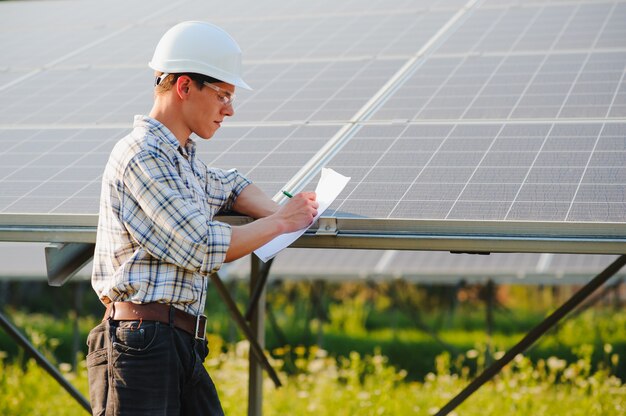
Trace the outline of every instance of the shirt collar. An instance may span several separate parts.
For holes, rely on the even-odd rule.
[[[167,127],[157,120],[145,115],[135,115],[133,126],[135,128],[145,128],[149,130],[158,137],[162,139],[176,150],[181,149],[183,155],[187,155],[190,159],[195,156],[196,144],[191,138],[188,139],[186,145],[182,148],[176,137],[173,134]]]
[[[196,148],[196,145],[195,141],[190,138],[189,138],[186,143],[184,150],[191,160],[195,157]]]

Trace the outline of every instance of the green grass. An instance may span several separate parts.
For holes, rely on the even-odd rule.
[[[517,342],[550,312],[550,306],[524,305],[512,309],[500,308],[495,310],[492,336],[486,334],[484,304],[477,301],[461,304],[450,310],[441,299],[433,299],[432,293],[415,291],[411,309],[402,306],[384,293],[372,294],[371,288],[340,286],[328,289],[322,312],[315,311],[305,285],[286,285],[267,294],[276,327],[267,319],[266,344],[285,387],[277,390],[266,380],[264,411],[266,415],[429,415],[460,391],[490,360],[499,356]],[[626,392],[622,381],[626,378],[626,345],[626,310],[605,307],[592,309],[570,317],[541,339],[492,381],[484,386],[456,411],[456,415],[626,415]],[[83,360],[87,333],[100,319],[101,305],[91,305],[92,315],[78,318],[53,301],[46,313],[33,313],[47,306],[33,298],[30,309],[5,311],[10,318],[45,355],[50,358],[86,396],[87,383]],[[75,415],[85,413],[56,383],[21,352],[4,332],[0,333],[0,415]],[[219,298],[210,290],[208,307],[211,355],[206,364],[217,385],[228,415],[246,415],[247,379],[247,348]],[[234,295],[243,311],[247,297],[245,290],[235,288]],[[75,321],[79,330],[79,350],[75,357],[73,349]],[[78,362],[76,370],[68,363]]]
[[[439,355],[435,361],[436,372],[427,374],[423,382],[410,382],[406,380],[407,372],[390,365],[386,357],[378,354],[364,356],[355,352],[337,360],[329,356],[326,351],[315,348],[296,347],[291,351],[284,349],[274,352],[280,357],[293,352],[296,372],[290,376],[279,370],[279,376],[285,385],[277,390],[266,377],[263,406],[265,415],[326,415],[341,416],[364,415],[431,415],[464,387],[470,381],[468,364],[482,362],[480,353],[473,350],[452,360],[449,354]],[[498,415],[556,415],[605,416],[622,415],[626,410],[626,386],[617,378],[611,375],[612,368],[619,359],[607,346],[603,351],[605,359],[598,370],[591,371],[592,346],[578,348],[576,361],[570,364],[554,357],[534,363],[527,358],[519,356],[492,381],[485,385],[463,403],[453,414],[473,416]],[[54,381],[30,360],[23,366],[0,359],[0,415],[54,415],[58,416],[86,414]],[[241,342],[224,352],[213,353],[205,364],[216,383],[226,414],[235,416],[247,414],[245,399],[247,395],[247,342]],[[68,367],[61,367],[66,375],[83,394],[87,394],[86,368],[81,364],[75,374],[67,371]],[[272,359],[274,366],[280,367],[281,358]],[[221,340],[213,338],[213,344],[219,344]]]
[[[87,414],[83,408],[53,379],[32,360],[28,360],[23,366],[15,362],[10,364],[3,360],[0,364],[0,414],[16,416],[41,416],[52,415],[65,416]],[[61,365],[63,375],[88,398],[88,386],[86,372],[83,365],[76,374],[69,372],[69,366]]]
[[[500,315],[491,338],[477,326],[481,315],[475,311],[459,313],[454,324],[439,330],[437,335],[444,345],[434,339],[432,335],[405,324],[397,325],[395,329],[373,324],[367,325],[369,315],[363,314],[350,318],[361,323],[339,324],[339,315],[348,317],[354,305],[344,306],[342,313],[335,312],[336,321],[322,323],[321,336],[316,335],[321,322],[299,319],[282,311],[276,314],[282,334],[278,336],[275,329],[268,323],[266,330],[266,344],[269,351],[289,345],[303,345],[309,347],[316,345],[328,351],[331,356],[346,356],[355,351],[363,355],[372,354],[377,350],[387,357],[392,365],[405,369],[410,380],[422,380],[427,373],[434,371],[435,357],[445,351],[455,355],[461,352],[491,344],[492,350],[507,350],[522,338],[530,328],[539,323],[544,315],[536,312],[518,311],[517,327]],[[595,367],[601,358],[598,353],[604,344],[611,344],[618,355],[626,357],[626,311],[588,310],[562,324],[557,331],[553,331],[543,337],[527,351],[527,355],[535,361],[553,356],[565,359],[570,362],[576,358],[571,351],[582,343],[594,345],[596,354],[590,358]],[[45,346],[48,355],[58,362],[75,362],[72,353],[74,339],[73,328],[76,318],[70,314],[64,319],[59,319],[47,314],[25,313],[13,310],[9,312],[9,317],[38,346]],[[228,318],[219,314],[211,317],[210,331],[231,343],[241,340],[241,336]],[[97,322],[97,317],[78,318],[79,338],[78,346],[81,354],[86,354],[85,340],[88,332]],[[10,357],[15,357],[20,351],[4,332],[0,330],[0,351],[6,351]],[[617,376],[626,380],[626,359],[615,368]],[[431,315],[429,324],[437,318]]]

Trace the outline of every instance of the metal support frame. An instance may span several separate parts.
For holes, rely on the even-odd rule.
[[[554,326],[571,311],[578,306],[609,279],[617,273],[626,263],[626,255],[622,255],[582,288],[543,321],[535,327],[520,341],[514,346],[500,359],[495,362],[486,369],[458,394],[454,397],[436,413],[436,416],[442,416],[447,415],[485,383],[494,377],[506,365],[518,355],[522,353],[529,347],[539,338]]]
[[[252,315],[257,308],[257,304],[265,290],[266,283],[268,278],[270,269],[273,262],[274,258],[270,259],[268,262],[264,263],[258,259],[257,255],[252,255],[251,270],[251,279],[255,280],[251,283],[251,294],[248,307],[245,316],[246,320],[250,322],[252,319]]]
[[[263,348],[265,341],[265,328],[264,324],[265,316],[265,283],[272,262],[262,263],[256,255],[252,255],[251,259],[250,290],[253,296],[246,317],[250,323],[252,332],[255,337],[255,341]],[[263,392],[263,387],[262,368],[255,356],[251,354],[249,357],[248,411],[248,416],[262,416]]]
[[[48,282],[50,286],[60,287],[93,258],[95,248],[95,244],[83,243],[67,243],[65,244],[54,244],[46,247],[45,251],[46,265],[48,277]]]
[[[324,216],[291,246],[303,248],[327,248],[432,251],[530,253],[604,254],[623,255],[626,242],[626,223],[594,222],[499,221],[458,220],[383,219],[342,216],[328,220]],[[0,241],[23,242],[95,243],[98,215],[41,214],[0,214]],[[240,216],[219,216],[214,219],[233,225],[242,225],[252,222],[251,218]],[[323,231],[327,225],[332,224],[336,231],[327,235],[323,232],[316,234],[321,223]]]
[[[311,289],[313,305],[313,311],[312,315],[317,319],[318,324],[316,330],[316,342],[319,347],[323,348],[323,324],[326,318],[324,308],[324,296],[326,285],[324,280],[319,279],[315,279],[312,283]]]
[[[78,353],[80,350],[81,339],[80,334],[79,322],[79,318],[82,314],[82,310],[84,287],[83,282],[75,282],[73,286],[74,302],[74,309],[75,315],[73,325],[72,350],[72,366],[76,369],[78,365],[77,358]]]
[[[282,385],[275,371],[269,362],[263,351],[265,340],[265,288],[272,262],[263,263],[256,255],[252,254],[251,259],[250,286],[251,298],[244,318],[221,280],[217,274],[211,274],[212,280],[231,314],[250,343],[251,354],[249,355],[248,416],[261,416],[263,399],[263,378],[262,370],[265,369],[278,388]],[[250,322],[250,327],[246,322]]]
[[[238,326],[250,343],[250,348],[251,352],[256,358],[267,372],[277,388],[283,386],[277,374],[269,362],[261,346],[258,342],[255,334],[246,321],[244,317],[238,308],[220,277],[219,278],[218,273],[213,273],[210,275],[213,284],[227,307],[233,319],[234,319]]]
[[[495,298],[496,294],[496,290],[494,281],[490,278],[487,282],[485,286],[486,320],[487,336],[486,361],[487,365],[492,364],[493,352],[493,340],[494,318]]]
[[[66,380],[63,376],[30,342],[8,319],[1,311],[0,314],[0,325],[14,341],[22,347],[37,363],[41,367],[53,377],[88,413],[91,413],[91,407],[89,401],[71,384]]]

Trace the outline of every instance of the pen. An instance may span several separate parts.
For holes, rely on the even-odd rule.
[[[293,198],[293,195],[288,192],[284,190],[283,189],[282,193],[289,198]]]

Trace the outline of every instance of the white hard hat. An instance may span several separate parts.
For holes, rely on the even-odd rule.
[[[164,34],[157,45],[152,60],[148,63],[152,69],[166,73],[197,73],[249,90],[253,89],[242,79],[241,60],[241,50],[236,42],[229,34],[219,27],[209,23],[197,21],[187,21],[175,25]]]

